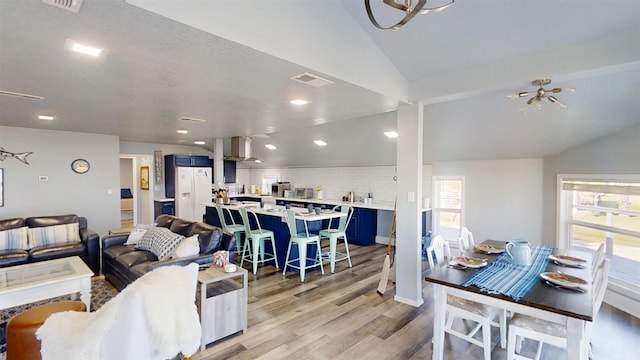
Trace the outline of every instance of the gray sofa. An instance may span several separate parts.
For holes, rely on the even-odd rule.
[[[225,250],[229,252],[229,261],[232,262],[235,256],[236,246],[235,236],[230,234],[215,226],[204,223],[188,221],[171,215],[160,215],[156,220],[157,226],[167,228],[173,232],[187,237],[197,234],[200,247],[200,253],[193,256],[159,261],[157,256],[150,251],[137,249],[132,245],[125,245],[129,234],[108,235],[102,238],[102,253],[103,273],[108,281],[114,285],[118,290],[122,290],[130,283],[149,271],[161,266],[174,265],[184,265],[194,262],[201,264],[209,264],[213,262],[213,255],[216,251]]]
[[[60,242],[47,245],[34,247],[28,250],[22,249],[14,249],[0,250],[0,267],[4,267],[74,256],[79,256],[97,276],[100,271],[100,238],[98,234],[87,227],[87,219],[73,214],[68,215],[52,216],[43,216],[23,218],[16,218],[0,220],[0,231],[16,229],[23,227],[34,228],[78,223],[80,242]]]

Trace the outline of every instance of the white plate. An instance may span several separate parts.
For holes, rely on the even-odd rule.
[[[478,268],[486,266],[488,263],[486,259],[477,258],[471,257],[455,257],[453,260],[459,265],[471,268]]]
[[[475,246],[476,250],[489,254],[496,254],[501,253],[505,251],[506,250],[502,247],[486,244],[479,244]]]
[[[545,272],[540,274],[542,278],[550,282],[561,286],[568,287],[579,287],[582,285],[587,285],[588,283],[584,280],[578,277],[573,276],[556,272]]]
[[[549,258],[550,259],[557,262],[565,265],[574,266],[581,266],[585,265],[587,261],[583,259],[566,255],[550,255]]]

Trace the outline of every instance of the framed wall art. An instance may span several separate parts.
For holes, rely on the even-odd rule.
[[[163,182],[163,159],[162,152],[160,151],[154,151],[154,156],[155,180],[155,184],[162,184]]]
[[[4,205],[4,169],[2,168],[0,168],[0,207],[3,207]]]
[[[149,166],[142,166],[140,170],[140,186],[142,190],[149,190]]]

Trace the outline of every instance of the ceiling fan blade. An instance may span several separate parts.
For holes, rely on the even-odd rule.
[[[545,91],[553,93],[568,92],[575,92],[575,89],[573,88],[553,88],[555,89],[547,90]]]
[[[520,92],[517,94],[511,94],[506,96],[510,99],[514,99],[528,96],[529,94],[529,92]]]
[[[553,96],[549,96],[547,97],[549,101],[554,103],[555,104],[560,108],[567,108],[567,106],[558,100],[556,97]]]

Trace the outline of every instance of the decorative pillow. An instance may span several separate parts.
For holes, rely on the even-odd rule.
[[[66,224],[42,227],[32,228],[28,229],[28,239],[30,248],[35,248],[35,247],[51,245],[59,243],[74,242],[80,242],[79,231],[79,223],[72,223],[70,224]]]
[[[126,242],[125,241],[125,245],[133,245],[137,244],[137,243],[147,230],[158,225],[155,223],[153,224],[138,224],[131,232]]]
[[[177,234],[166,228],[160,227],[155,227],[146,231],[144,234],[135,246],[137,249],[150,251],[156,255],[160,261],[169,259],[184,236]]]
[[[198,238],[198,234],[185,238],[180,242],[171,258],[178,258],[191,256],[199,254],[200,248]]]
[[[9,229],[11,230],[0,231],[0,250],[16,250],[14,249],[29,250],[28,233],[28,227],[19,227],[21,228]]]

